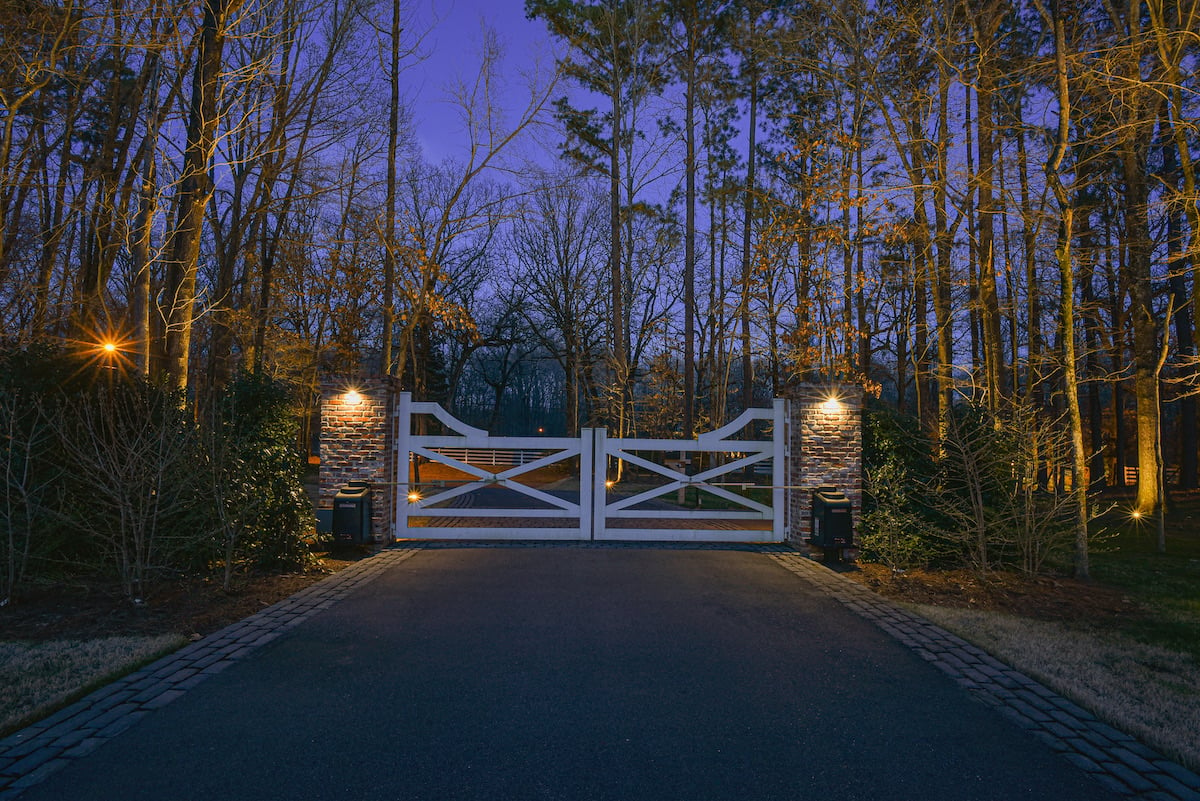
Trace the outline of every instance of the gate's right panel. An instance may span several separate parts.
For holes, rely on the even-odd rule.
[[[596,430],[592,537],[597,540],[745,542],[779,542],[787,535],[786,482],[787,468],[786,401],[777,399],[771,409],[750,409],[729,424],[691,440],[634,438],[611,438],[602,430]]]

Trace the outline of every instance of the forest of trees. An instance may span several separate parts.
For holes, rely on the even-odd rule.
[[[955,404],[977,402],[998,420],[1030,411],[1062,433],[1072,474],[1111,487],[1136,471],[1138,509],[1157,509],[1165,477],[1185,488],[1197,487],[1197,297],[1200,0],[526,0],[524,12],[552,35],[558,62],[511,107],[511,55],[485,32],[474,67],[447,88],[467,142],[459,157],[433,163],[417,148],[406,72],[425,46],[412,4],[385,0],[0,0],[0,329],[9,348],[47,340],[82,350],[116,342],[122,365],[202,398],[252,370],[287,380],[310,400],[322,373],[387,372],[468,420],[500,432],[601,424],[623,432],[694,435],[805,380],[851,380],[917,419],[935,443],[948,435]]]

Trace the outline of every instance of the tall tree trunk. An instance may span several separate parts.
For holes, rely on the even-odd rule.
[[[1101,401],[1098,352],[1101,345],[1100,322],[1093,285],[1096,259],[1094,236],[1090,220],[1091,209],[1082,203],[1077,192],[1077,198],[1079,282],[1084,349],[1084,377],[1086,381],[1089,439],[1089,477],[1091,490],[1099,490],[1107,486],[1105,459],[1103,409]],[[1089,189],[1090,173],[1081,169],[1076,181],[1085,193]]]
[[[136,363],[142,376],[150,376],[152,371],[152,341],[151,318],[152,283],[151,242],[154,215],[157,210],[157,143],[160,124],[158,98],[160,68],[157,55],[150,55],[156,60],[149,88],[148,127],[142,146],[142,168],[138,194],[138,208],[135,220],[131,256],[134,275],[134,297],[131,311],[136,345]]]
[[[1137,407],[1137,436],[1138,486],[1135,505],[1144,516],[1158,511],[1159,496],[1157,455],[1160,435],[1160,426],[1157,325],[1153,307],[1150,234],[1144,152],[1139,144],[1128,140],[1123,147],[1122,160],[1123,175],[1126,186],[1126,221],[1125,236],[1129,250],[1128,266],[1133,285],[1131,314],[1133,330],[1134,389]]]
[[[912,246],[911,268],[914,284],[913,312],[915,320],[913,351],[914,381],[917,416],[926,430],[930,427],[934,411],[930,396],[930,383],[929,333],[928,329],[930,276],[932,271],[928,234],[928,222],[921,219],[918,223],[918,242]],[[923,209],[921,215],[925,216]]]
[[[751,346],[751,310],[750,305],[752,278],[752,229],[756,190],[756,160],[757,116],[759,95],[757,63],[749,64],[748,147],[746,183],[744,198],[744,216],[743,221],[741,295],[739,304],[741,352],[742,406],[745,410],[753,406],[753,391],[754,379]],[[751,37],[755,29],[752,15]]]
[[[1072,106],[1069,90],[1063,21],[1055,0],[1050,0],[1050,11],[1046,10],[1039,0],[1035,0],[1045,20],[1054,32],[1058,118],[1057,138],[1045,166],[1045,175],[1058,203],[1060,216],[1056,254],[1060,275],[1061,332],[1064,387],[1070,428],[1073,471],[1071,493],[1075,502],[1074,573],[1076,579],[1087,579],[1090,573],[1088,539],[1087,466],[1078,388],[1075,325],[1075,295],[1072,248],[1075,209],[1061,178],[1059,171],[1069,146],[1070,123]]]
[[[1129,326],[1125,308],[1125,300],[1129,293],[1126,250],[1120,240],[1114,241],[1115,215],[1111,202],[1107,202],[1103,217],[1107,221],[1104,230],[1105,280],[1111,325],[1108,331],[1108,350],[1109,374],[1117,377],[1112,383],[1113,428],[1115,465],[1114,484],[1119,487],[1127,486],[1125,474],[1128,450],[1128,435],[1126,415],[1126,381],[1122,375],[1127,365],[1126,355],[1129,351],[1127,339]]]
[[[624,285],[622,272],[621,197],[622,190],[620,157],[623,129],[621,88],[614,82],[612,93],[612,135],[609,170],[610,174],[610,246],[609,263],[611,288],[611,333],[612,357],[617,408],[617,436],[624,436],[624,416],[628,359],[628,349],[625,336]]]
[[[695,283],[696,189],[695,178],[696,166],[695,97],[697,86],[696,64],[699,45],[699,23],[694,2],[688,4],[688,14],[684,21],[686,42],[685,47],[685,191],[684,292],[683,407],[683,439],[693,439],[695,431]]]
[[[399,89],[401,22],[401,0],[392,0],[392,12],[390,38],[389,86],[390,90],[388,128],[387,167],[384,232],[384,279],[382,303],[382,370],[385,375],[394,375],[393,356],[394,322],[395,317],[394,300],[397,244],[396,237],[397,195],[397,169],[396,164],[399,136],[399,117],[400,95]]]
[[[227,17],[242,0],[204,0],[203,19],[196,59],[187,130],[187,142],[176,201],[176,218],[167,245],[167,297],[166,366],[170,384],[179,389],[187,388],[190,347],[195,311],[197,273],[203,221],[213,188],[209,170],[215,147],[215,135],[218,123],[217,102],[220,69]]]
[[[983,349],[980,310],[980,296],[978,272],[979,250],[976,221],[976,199],[975,185],[978,180],[972,177],[967,188],[966,207],[966,221],[969,241],[967,272],[968,298],[967,307],[971,354],[971,372],[973,387],[973,392],[977,392],[978,376],[982,365]],[[968,87],[964,107],[965,120],[964,139],[967,175],[976,177],[971,101],[972,92]],[[985,375],[985,390],[987,384]]]
[[[1153,250],[1149,217],[1149,191],[1146,172],[1148,144],[1157,115],[1153,108],[1155,97],[1143,80],[1142,67],[1146,42],[1142,29],[1142,9],[1139,1],[1127,7],[1109,7],[1121,40],[1116,56],[1122,63],[1122,75],[1116,76],[1120,118],[1117,145],[1124,187],[1125,245],[1128,251],[1128,271],[1131,282],[1131,316],[1133,339],[1134,388],[1137,408],[1138,485],[1135,504],[1140,513],[1147,516],[1159,510],[1160,495],[1158,457],[1161,451],[1161,412],[1159,408],[1158,342],[1157,323],[1154,312],[1151,266]]]
[[[1061,209],[1060,236],[1056,254],[1060,269],[1064,391],[1068,412],[1072,458],[1072,476],[1071,493],[1075,502],[1074,575],[1076,579],[1088,579],[1090,574],[1088,525],[1089,521],[1088,502],[1088,466],[1083,437],[1083,427],[1079,396],[1075,337],[1074,282],[1071,247],[1074,210],[1068,205]],[[1066,82],[1064,61],[1062,81],[1064,87]]]
[[[995,37],[1003,16],[998,2],[992,2],[971,17],[975,24],[975,44],[979,51],[978,57],[976,103],[976,124],[978,155],[978,171],[976,175],[978,206],[977,232],[979,316],[983,363],[988,406],[994,415],[1005,387],[1001,319],[995,271],[995,251],[994,220],[996,213],[994,190],[994,166],[996,151],[996,118],[995,113],[996,71],[991,50],[995,45]]]
[[[1026,399],[1040,407],[1044,402],[1040,386],[1043,339],[1041,328],[1042,312],[1036,260],[1036,242],[1035,219],[1029,180],[1028,158],[1026,150],[1026,134],[1023,128],[1017,132],[1020,185],[1020,198],[1022,221],[1022,237],[1025,268],[1027,331],[1027,368],[1024,392]]]
[[[864,211],[862,203],[856,205],[855,214],[856,233],[855,238],[855,268],[854,287],[857,341],[856,346],[858,361],[856,366],[862,381],[869,380],[872,360],[871,335],[869,328],[866,285]],[[864,170],[863,161],[863,145],[860,141],[856,144],[855,161],[856,198],[862,199]],[[857,130],[855,136],[856,140],[862,135]]]
[[[935,322],[937,330],[937,404],[938,416],[937,437],[939,444],[946,440],[954,392],[953,362],[954,358],[954,338],[951,295],[953,235],[948,224],[948,156],[950,135],[949,128],[948,98],[950,81],[948,66],[940,65],[938,71],[938,132],[934,189],[934,238],[937,260],[933,294]]]

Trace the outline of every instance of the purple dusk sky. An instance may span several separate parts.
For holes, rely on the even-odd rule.
[[[415,30],[428,30],[420,50],[427,57],[402,74],[402,88],[413,101],[414,124],[417,140],[426,159],[435,163],[447,157],[463,157],[466,145],[459,109],[449,100],[449,88],[457,79],[470,84],[478,73],[483,23],[496,30],[503,52],[502,77],[507,86],[501,103],[508,118],[513,117],[523,109],[528,98],[521,72],[533,68],[538,60],[547,75],[552,67],[552,45],[544,23],[525,19],[523,0],[427,0],[413,9]]]

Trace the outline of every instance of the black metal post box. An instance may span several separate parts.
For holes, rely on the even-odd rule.
[[[812,545],[824,548],[848,548],[853,546],[853,534],[851,502],[844,493],[831,486],[822,486],[814,490],[812,502]]]
[[[336,541],[345,543],[366,544],[372,541],[371,521],[372,503],[369,482],[354,481],[348,483],[335,495],[333,512],[332,532]]]

